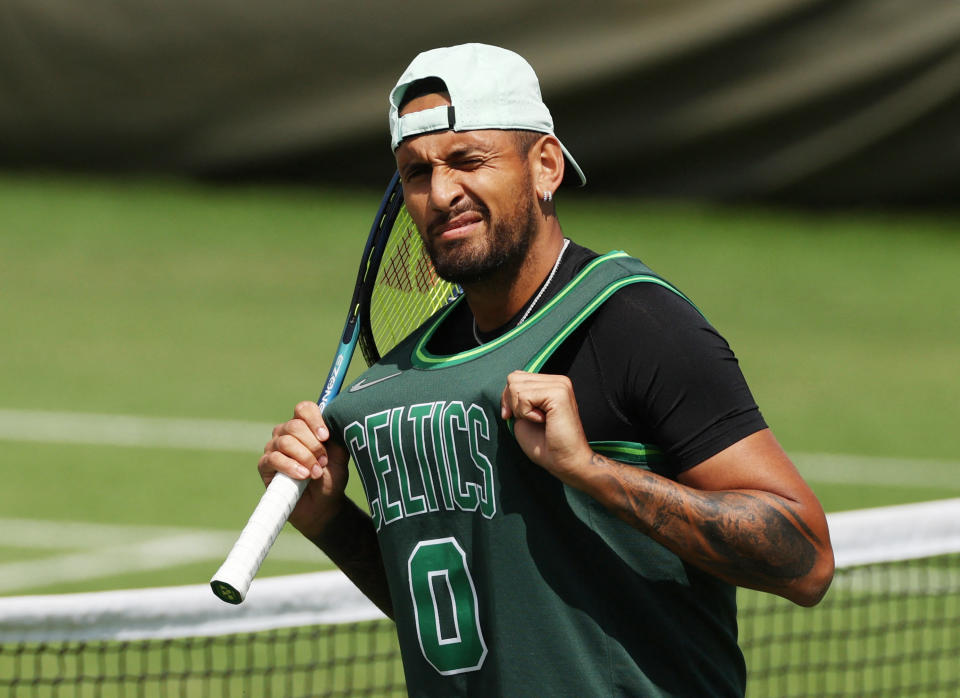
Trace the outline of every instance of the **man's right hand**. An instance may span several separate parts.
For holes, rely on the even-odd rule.
[[[311,480],[289,518],[290,523],[308,538],[314,539],[322,532],[325,526],[340,510],[346,501],[345,490],[348,478],[348,454],[342,447],[329,439],[329,432],[317,403],[306,401],[295,406],[293,419],[276,426],[258,463],[258,470],[266,486],[278,472],[298,480]]]

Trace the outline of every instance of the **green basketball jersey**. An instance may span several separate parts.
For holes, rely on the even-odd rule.
[[[736,640],[735,588],[684,564],[676,555],[613,516],[595,500],[565,485],[526,458],[500,414],[500,399],[508,373],[519,368],[537,372],[565,338],[614,292],[630,283],[654,283],[673,288],[624,252],[597,257],[548,303],[521,325],[483,346],[452,356],[432,356],[425,346],[450,309],[440,312],[342,392],[326,409],[333,433],[347,446],[360,474],[377,531],[389,581],[408,689],[412,696],[742,696],[745,670]],[[626,433],[622,441],[591,444],[597,451],[642,468],[662,456],[654,446],[634,443]]]

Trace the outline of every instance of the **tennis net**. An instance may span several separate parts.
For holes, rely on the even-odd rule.
[[[230,606],[217,600],[206,585],[68,595],[0,598],[0,695],[46,697],[284,696],[398,696],[406,694],[393,626],[337,571],[257,580],[243,606]],[[772,595],[744,590],[739,591],[741,643],[748,663],[748,694],[751,698],[952,696],[960,694],[960,503],[960,499],[832,514],[828,517],[838,566],[833,586],[819,606],[806,610]]]
[[[0,696],[82,698],[132,696],[140,698],[193,697],[398,696],[406,695],[393,625],[338,571],[256,580],[242,606],[229,606],[213,596],[208,585],[0,599]]]
[[[836,513],[828,516],[837,569],[830,589],[818,607],[802,609],[779,597],[743,589],[738,590],[740,634],[748,669],[748,696],[755,698],[946,698],[960,695],[960,499]]]

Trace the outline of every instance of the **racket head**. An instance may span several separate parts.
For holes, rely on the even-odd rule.
[[[424,250],[415,226],[403,206],[403,198],[399,175],[395,173],[386,190],[366,241],[340,342],[318,403],[322,408],[339,392],[356,347],[359,342],[368,364],[375,362],[437,310],[459,295],[459,289],[437,277]],[[242,602],[256,573],[303,491],[307,481],[295,480],[279,473],[274,478],[223,564],[210,581],[213,592],[224,601],[234,604]]]
[[[461,295],[462,291],[457,285],[441,279],[436,272],[416,227],[405,207],[400,179],[395,174],[388,204],[380,221],[382,237],[377,240],[364,283],[359,312],[360,318],[359,345],[368,366],[376,362],[436,312]]]

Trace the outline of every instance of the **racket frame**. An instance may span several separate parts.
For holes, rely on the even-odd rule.
[[[210,580],[211,589],[216,596],[227,603],[240,604],[245,599],[253,579],[310,480],[297,480],[278,472],[274,476],[224,562]],[[366,287],[375,283],[380,264],[393,223],[403,204],[399,173],[394,173],[383,196],[365,244],[352,297],[338,347],[317,403],[322,410],[340,392],[361,333],[361,318],[365,317],[362,306],[369,301],[370,293]]]

